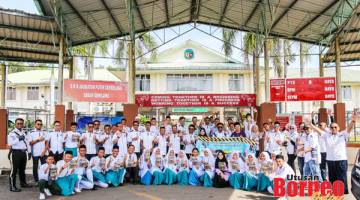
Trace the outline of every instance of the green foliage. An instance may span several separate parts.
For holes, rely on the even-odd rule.
[[[143,124],[144,124],[148,121],[150,121],[150,118],[146,117],[148,116],[142,115],[140,117],[140,123]]]
[[[53,65],[49,64],[43,64],[39,63],[32,65],[26,65],[25,63],[19,62],[15,62],[7,61],[9,62],[5,62],[5,66],[6,65],[8,70],[8,74],[20,72],[34,70],[45,70],[53,67]]]
[[[236,36],[238,32],[237,30],[224,28],[222,30],[223,43],[222,48],[224,51],[225,55],[230,57],[231,56],[233,52],[232,50],[232,46],[236,41]]]

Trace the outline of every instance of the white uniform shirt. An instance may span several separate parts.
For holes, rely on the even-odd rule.
[[[63,148],[64,138],[64,134],[62,132],[52,131],[54,132],[49,132],[47,135],[47,139],[45,139],[49,142],[50,150],[55,154],[57,151],[59,154],[63,153],[64,149]]]
[[[143,143],[144,148],[150,150],[153,148],[153,142],[155,138],[154,134],[152,132],[148,132],[146,131],[141,134],[141,139]]]
[[[169,148],[172,148],[174,150],[175,154],[178,154],[180,150],[180,145],[181,139],[177,134],[171,133],[169,137],[169,146],[170,144]]]
[[[97,156],[93,157],[92,157],[90,161],[90,165],[92,169],[93,170],[100,173],[105,171],[106,169],[106,159],[103,157],[101,158]]]
[[[217,137],[222,138],[228,137],[227,133],[225,131],[219,132],[217,129],[214,134],[216,138]]]
[[[125,163],[126,167],[133,167],[129,165],[131,164],[129,163],[133,163],[137,162],[137,158],[138,159],[136,154],[134,153],[130,154],[128,152],[125,156]],[[138,167],[138,162],[137,165]]]
[[[210,136],[211,134],[211,133],[213,126],[212,124],[207,124],[209,125],[204,124],[203,123],[202,128],[204,128],[207,135]]]
[[[19,150],[27,150],[29,153],[30,151],[30,147],[27,136],[26,135],[24,131],[21,131],[15,128],[9,133],[9,134],[7,137],[7,144],[11,146],[12,149]],[[24,137],[24,140],[19,140],[19,137]]]
[[[67,148],[77,148],[80,141],[79,142],[81,135],[81,134],[77,132],[76,132],[69,131],[64,134],[65,146]]]
[[[184,135],[183,137],[184,143],[185,141],[189,143],[190,144],[186,144],[185,147],[185,153],[188,154],[192,153],[192,151],[195,146],[195,135],[193,134],[187,133],[189,134]]]
[[[292,144],[292,142],[296,144],[296,140],[298,137],[298,136],[297,132],[293,131],[289,132],[287,134],[288,137],[286,138],[288,139],[287,146],[287,153],[289,154],[293,154],[297,153],[295,151],[295,146],[296,145]]]
[[[32,155],[36,157],[41,156],[42,152],[45,150],[45,146],[46,132],[41,130],[36,130],[36,129],[32,131],[27,135],[29,143],[38,139],[42,136],[45,139],[42,141],[38,142],[31,147],[32,151]]]
[[[61,174],[60,171],[62,168],[66,163],[64,160],[61,160],[57,162],[56,165],[58,172],[58,177],[62,177],[70,175],[74,172],[73,171],[70,167],[70,163],[71,161],[69,162],[67,167],[61,171]]]
[[[279,140],[284,141],[284,134],[281,132],[269,132],[268,135],[269,138],[270,136],[270,141],[268,142],[269,146],[268,145],[269,151],[270,152],[275,152],[273,151],[280,152],[281,152],[281,143],[280,145],[275,141]]]
[[[116,157],[115,157],[112,155],[111,155],[106,158],[106,169],[107,171],[112,170],[117,170],[115,166],[115,164],[119,164],[119,165],[123,162],[124,162],[124,157],[123,155],[119,155]],[[111,163],[110,161],[111,159]],[[124,164],[126,163],[122,163]]]
[[[82,133],[81,140],[84,140],[84,144],[86,145],[87,154],[96,154],[96,140],[95,142],[96,134],[94,132],[90,133],[91,132],[87,132],[83,134]]]
[[[150,130],[151,133],[155,136],[159,135],[159,127],[157,126],[151,125]],[[146,132],[146,131],[147,130],[143,131]]]
[[[103,145],[103,146],[105,149],[105,154],[108,155],[112,153],[113,145],[114,147],[113,142],[113,134],[111,133],[109,134],[104,134],[103,138],[104,136],[103,140],[106,139],[106,140]]]
[[[45,172],[49,165],[46,162],[45,164],[41,165],[38,170],[38,176],[39,180],[43,180],[47,181],[49,180],[49,176],[50,168],[49,169],[45,174]],[[52,164],[51,168],[56,168],[56,165],[54,164]]]
[[[172,126],[169,124],[165,126],[165,132],[167,133],[171,133],[172,131]]]
[[[161,155],[164,156],[166,155],[167,145],[167,140],[165,135],[161,136],[162,135],[158,135],[156,138],[156,139],[158,142],[158,146],[160,149]]]
[[[177,130],[183,132],[184,134],[188,132],[187,131],[184,125],[178,124],[177,125]]]
[[[133,131],[129,132],[127,138],[128,138],[128,142],[135,146],[135,152],[138,153],[140,152],[140,140],[141,132],[139,131],[131,130]],[[138,138],[135,140],[133,139]]]
[[[318,138],[320,146],[320,151],[321,153],[325,153],[327,152],[326,147],[326,134],[321,134],[323,135],[319,135]]]
[[[292,168],[288,165],[285,162],[282,168],[278,167],[277,168],[275,171],[274,178],[280,178],[285,179],[287,178],[287,174],[288,175],[294,174],[294,172]]]
[[[327,151],[326,160],[333,161],[347,160],[347,151],[346,144],[348,140],[349,136],[349,133],[345,130],[346,131],[339,132],[335,135],[333,135],[330,133],[324,133],[327,135],[325,136],[326,142],[326,147]]]
[[[310,133],[310,134],[306,136],[306,139],[304,145],[305,152],[308,148],[312,148],[312,151],[310,152],[306,152],[305,155],[304,161],[307,162],[311,160],[315,160],[320,161],[320,153],[319,149],[318,136],[314,134],[317,134],[315,133]]]
[[[127,152],[127,142],[128,144],[126,132],[117,132],[113,137],[113,142],[117,142],[116,141],[118,142],[116,143],[119,147],[119,155],[125,155]]]

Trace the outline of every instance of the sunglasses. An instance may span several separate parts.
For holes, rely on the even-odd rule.
[[[331,126],[331,129],[337,129],[339,127],[335,126]]]
[[[15,123],[18,125],[23,125],[25,123]]]
[[[42,126],[44,124],[39,123],[35,124],[38,125]]]
[[[101,125],[97,123],[96,123],[93,125]]]

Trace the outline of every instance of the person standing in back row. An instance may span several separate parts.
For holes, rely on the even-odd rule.
[[[24,124],[24,120],[20,118],[19,118],[15,120],[15,127],[9,134],[7,138],[7,141],[10,148],[9,157],[10,162],[11,166],[11,172],[9,176],[10,190],[10,191],[15,192],[20,192],[21,190],[16,187],[16,174],[19,173],[20,185],[20,186],[24,188],[28,187],[30,186],[26,183],[25,170],[27,159],[27,153],[30,152],[29,149],[29,144],[27,140],[26,139],[26,134],[24,130],[23,129]]]

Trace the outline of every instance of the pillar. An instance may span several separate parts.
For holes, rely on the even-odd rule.
[[[65,105],[55,105],[55,121],[60,121],[62,126],[63,127],[61,127],[63,131],[65,127]]]
[[[319,59],[319,77],[324,77],[324,65],[323,67],[324,63],[324,57],[321,53]],[[324,108],[324,101],[320,101],[320,108]]]
[[[7,147],[7,134],[8,118],[8,114],[7,109],[1,108],[0,111],[0,149],[6,149]]]
[[[0,64],[1,70],[1,74],[2,78],[1,83],[1,99],[0,106],[1,108],[5,108],[6,106],[6,94],[7,88],[6,84],[7,80],[6,65],[2,64],[1,66]]]
[[[337,103],[335,104],[334,105],[334,114],[335,122],[339,125],[340,129],[341,130],[345,130],[346,128],[346,118],[345,103]]]
[[[265,39],[264,44],[264,61],[265,69],[264,75],[265,73],[265,102],[269,102],[270,100],[270,94],[269,96],[270,90],[270,82],[269,78],[270,74],[269,65],[269,56],[268,45],[268,41],[269,40]]]
[[[69,68],[69,79],[73,79],[74,77],[74,60],[77,58],[72,57],[70,61]],[[72,109],[73,105],[73,104],[70,100],[68,103],[68,109]]]
[[[134,13],[134,9],[135,5],[133,0],[127,0],[127,10],[129,26],[129,32],[130,40],[128,43],[128,103],[130,104],[134,104],[135,102],[135,76],[136,72],[135,59],[135,28]]]
[[[66,110],[66,114],[65,118],[66,122],[65,125],[66,129],[64,130],[69,131],[71,130],[71,123],[74,122],[74,111],[70,109],[68,110]]]
[[[304,54],[303,44],[304,43],[300,42],[300,77],[303,78],[304,74],[304,56],[303,52]],[[301,112],[304,113],[305,113],[305,103],[303,100],[301,103]]]
[[[336,83],[337,99],[337,103],[341,103],[342,101],[341,83],[341,73],[340,56],[340,51],[339,40],[339,36],[337,36],[335,40],[335,44],[336,58]]]
[[[62,104],[63,102],[63,75],[64,61],[63,63],[64,55],[64,37],[62,36],[60,36],[59,41],[59,55],[58,72],[58,85],[57,83],[58,89],[58,95],[57,104]]]
[[[255,59],[255,69],[256,85],[256,105],[259,106],[260,106],[261,99],[260,90],[260,70],[259,57],[257,51],[255,54],[256,58]]]
[[[268,103],[266,102],[261,104],[257,114],[257,123],[259,127],[260,130],[262,130],[262,127],[263,123],[268,122],[268,119],[271,119],[274,123],[276,120],[276,105],[273,103]],[[265,137],[261,137],[263,138],[259,141],[260,152],[262,152],[264,149],[264,141]]]
[[[133,122],[135,118],[138,114],[138,105],[134,104],[123,104],[123,115],[127,121],[127,126],[131,127]]]
[[[327,109],[322,107],[320,108],[319,108],[318,123],[319,123],[323,122],[328,123],[328,116]]]

